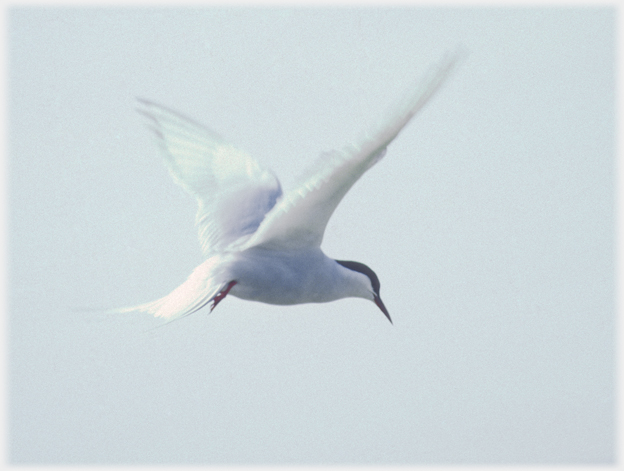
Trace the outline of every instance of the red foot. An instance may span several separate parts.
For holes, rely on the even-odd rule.
[[[226,288],[219,292],[213,299],[213,303],[211,307],[210,312],[217,306],[220,301],[224,299],[232,288],[238,282],[234,281],[230,281],[226,287]]]

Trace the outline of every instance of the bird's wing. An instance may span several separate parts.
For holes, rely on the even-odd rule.
[[[296,249],[320,246],[327,223],[338,204],[354,183],[373,165],[383,157],[387,146],[438,89],[464,53],[459,51],[452,54],[448,54],[438,63],[431,68],[418,84],[415,91],[402,104],[397,111],[390,115],[376,131],[368,135],[357,144],[352,144],[340,150],[323,155],[308,174],[295,189],[286,193],[280,201],[266,216],[254,235],[245,243],[245,247],[262,246],[284,249]]]
[[[263,168],[250,156],[226,142],[218,135],[205,127],[169,109],[140,98],[139,112],[148,117],[160,143],[168,169],[175,182],[198,199],[198,210],[196,220],[202,252],[206,256],[222,250],[240,238],[254,233],[260,224],[282,194],[280,183],[273,173]]]

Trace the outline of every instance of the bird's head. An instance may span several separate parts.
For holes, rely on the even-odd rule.
[[[380,292],[380,283],[378,277],[372,269],[363,263],[352,261],[336,260],[337,263],[348,269],[366,276],[370,283],[370,293],[372,297],[372,301],[377,305],[391,323],[392,324],[391,318],[387,310],[380,297],[379,290]]]

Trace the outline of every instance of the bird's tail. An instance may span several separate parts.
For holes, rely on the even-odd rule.
[[[227,284],[218,281],[215,273],[215,260],[208,259],[194,270],[185,282],[163,298],[150,302],[131,307],[110,310],[106,312],[114,313],[144,312],[159,318],[171,320],[192,314],[212,301]]]

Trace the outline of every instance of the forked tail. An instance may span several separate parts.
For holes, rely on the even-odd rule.
[[[222,291],[230,287],[228,283],[218,282],[214,272],[217,265],[215,259],[209,259],[195,269],[184,283],[164,297],[154,301],[132,307],[109,310],[108,312],[114,313],[143,312],[161,318],[171,320],[192,314],[217,298]],[[223,296],[215,302],[221,301]]]

